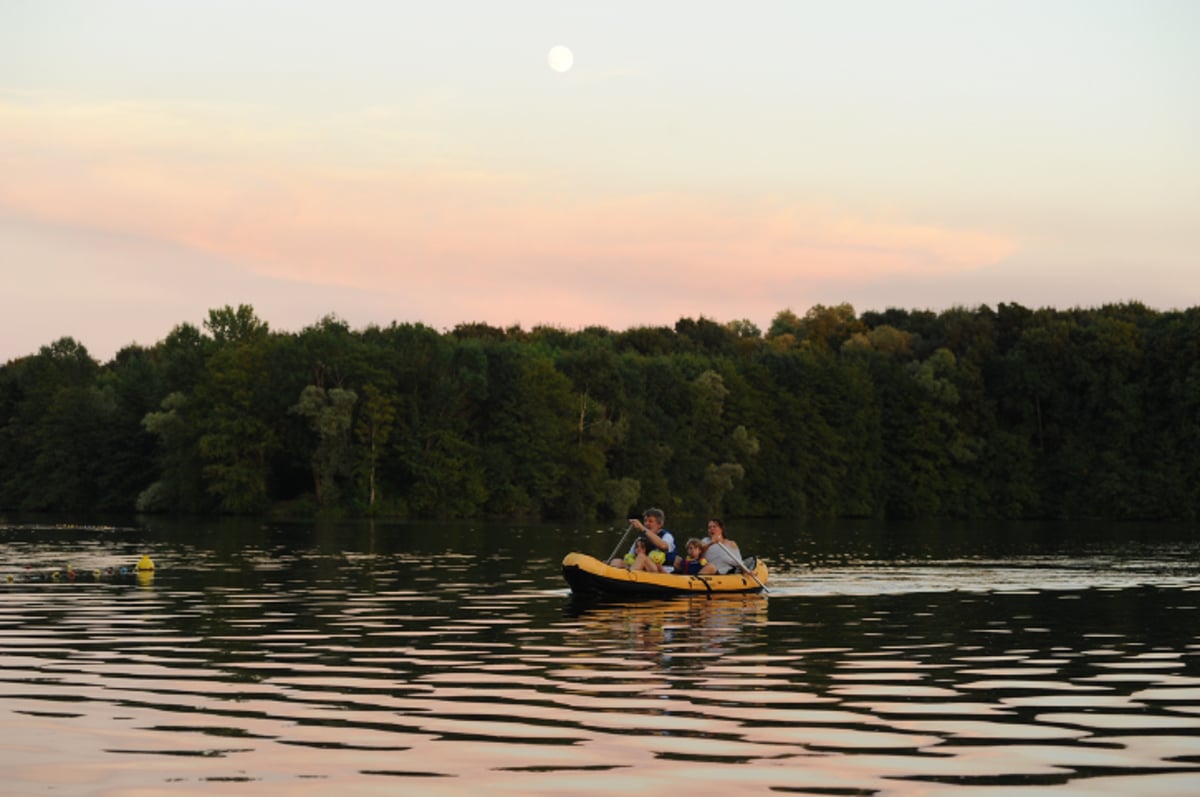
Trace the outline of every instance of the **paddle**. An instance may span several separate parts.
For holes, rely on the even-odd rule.
[[[616,556],[618,552],[622,547],[625,540],[630,530],[634,528],[633,523],[630,522],[624,532],[617,545],[609,557],[603,562],[608,565]]]
[[[769,591],[766,586],[745,564],[740,556],[721,542],[713,542],[713,544],[721,548],[729,554],[747,575],[748,575],[762,588],[763,592],[769,594]]]

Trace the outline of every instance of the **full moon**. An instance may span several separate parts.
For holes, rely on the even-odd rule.
[[[562,73],[570,70],[573,64],[573,55],[570,49],[560,45],[552,47],[549,51],[547,58],[548,64],[554,71]]]

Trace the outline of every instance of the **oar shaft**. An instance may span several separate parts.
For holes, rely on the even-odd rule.
[[[605,561],[606,564],[613,560],[622,547],[629,532],[633,528],[633,524],[629,523],[622,536],[611,554]]]
[[[721,542],[715,542],[713,543],[729,554],[743,571],[748,575],[762,588],[764,592],[769,592],[766,586],[745,564],[741,557]]]

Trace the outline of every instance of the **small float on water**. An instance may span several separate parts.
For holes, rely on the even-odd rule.
[[[36,570],[28,566],[22,571],[4,576],[3,581],[7,583],[77,583],[98,582],[147,584],[152,581],[155,568],[154,561],[147,555],[143,555],[135,565],[89,569],[76,569],[71,565],[49,570]]]
[[[562,561],[563,576],[574,593],[588,595],[634,597],[669,597],[686,595],[756,593],[765,591],[768,576],[768,567],[753,556],[743,559],[747,571],[721,575],[688,575],[634,571],[614,566],[586,554],[571,552]]]

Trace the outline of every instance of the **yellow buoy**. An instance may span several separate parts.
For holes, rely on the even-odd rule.
[[[148,571],[152,571],[155,569],[155,565],[148,555],[143,555],[136,566],[136,570],[140,572]]]

